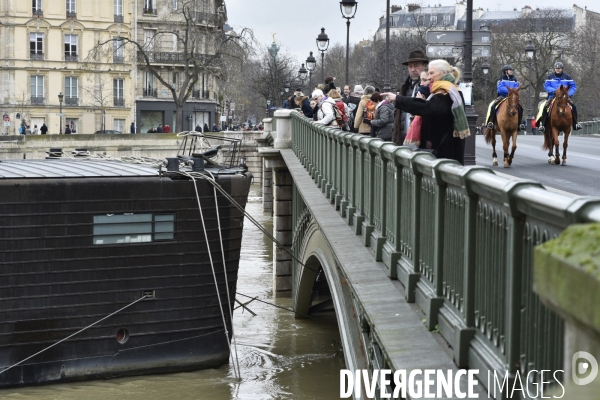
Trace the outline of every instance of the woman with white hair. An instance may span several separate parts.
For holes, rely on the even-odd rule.
[[[456,84],[460,76],[460,71],[443,60],[429,61],[429,68],[428,75],[431,81],[430,86],[431,94],[426,100],[404,96],[397,96],[391,93],[385,93],[389,102],[395,102],[395,107],[402,111],[423,117],[420,129],[414,137],[420,138],[419,148],[432,152],[437,158],[445,158],[457,160],[464,165],[464,139],[470,135],[468,124],[464,108],[464,100]]]

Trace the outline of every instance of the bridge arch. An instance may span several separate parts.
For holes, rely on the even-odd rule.
[[[318,279],[322,273],[324,277],[331,295],[331,301],[335,311],[347,368],[353,370],[366,368],[366,354],[361,338],[361,329],[359,328],[358,317],[362,312],[356,310],[350,286],[340,268],[333,251],[319,225],[313,220],[308,225],[298,253],[298,259],[302,261],[302,265],[296,265],[294,277],[292,296],[297,319],[311,314],[311,310],[318,306],[312,305],[315,291],[319,289],[322,281]]]

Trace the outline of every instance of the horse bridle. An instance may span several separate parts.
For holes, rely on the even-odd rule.
[[[561,97],[557,96],[556,97],[556,105],[559,115],[563,116],[566,115],[566,111],[568,104],[568,96],[566,93],[562,93]],[[559,104],[560,100],[564,100],[564,105]]]
[[[511,117],[515,116],[518,112],[517,108],[519,104],[517,100],[517,103],[515,104],[512,103],[513,99],[514,101],[515,94],[513,93],[514,94],[509,94],[507,101],[507,108],[509,113]]]

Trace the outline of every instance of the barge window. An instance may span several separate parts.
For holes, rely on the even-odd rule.
[[[174,228],[175,214],[138,214],[128,213],[126,214],[114,214],[98,215],[93,217],[93,245],[113,244],[139,243],[170,240],[174,240]]]

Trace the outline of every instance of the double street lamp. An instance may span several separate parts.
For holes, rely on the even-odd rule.
[[[525,48],[526,55],[529,60],[529,77],[528,100],[528,109],[527,126],[526,131],[532,132],[531,128],[533,116],[532,117],[531,102],[531,95],[532,77],[531,79],[532,62],[535,56],[536,50],[535,46],[533,44],[531,39],[528,44]]]
[[[346,72],[345,80],[345,84],[349,86],[349,39],[350,19],[353,19],[356,13],[357,8],[357,4],[356,0],[341,0],[340,3],[340,8],[342,15],[347,21],[347,32],[346,55],[346,67],[345,74]]]
[[[328,50],[329,44],[329,40],[328,36],[325,32],[325,28],[321,28],[321,32],[318,36],[316,40],[318,50],[321,51],[322,61],[322,82],[326,81],[325,80],[324,73],[324,52]]]
[[[61,91],[58,95],[59,103],[59,134],[62,134],[62,105],[64,96],[63,95]],[[104,127],[103,128],[104,130]]]
[[[308,70],[309,74],[309,84],[308,91],[312,90],[312,72],[316,67],[316,60],[314,56],[313,57],[313,52],[311,51],[309,56],[306,60],[306,69]]]

